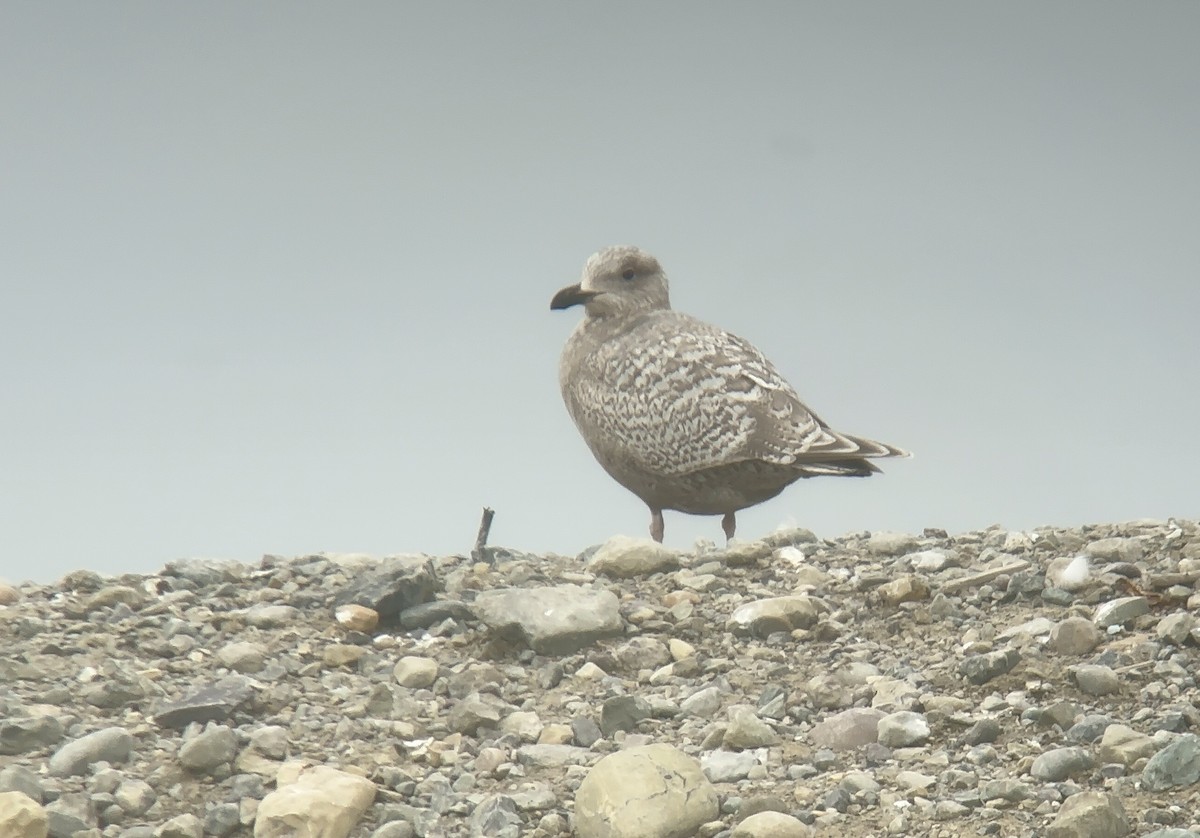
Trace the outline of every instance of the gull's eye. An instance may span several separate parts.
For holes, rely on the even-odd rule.
[[[626,269],[622,274],[622,278],[625,280],[633,280],[636,275],[635,271],[632,269]]]

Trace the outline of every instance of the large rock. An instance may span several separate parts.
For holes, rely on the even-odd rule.
[[[1101,792],[1082,792],[1070,796],[1063,803],[1055,819],[1046,830],[1046,838],[1122,838],[1131,832],[1130,824],[1120,800],[1115,796]]]
[[[97,817],[95,808],[88,794],[80,793],[67,793],[60,796],[52,802],[46,805],[45,810],[48,822],[48,831],[51,838],[63,838],[87,831],[97,826]]]
[[[1143,782],[1146,787],[1154,791],[1161,791],[1171,788],[1187,786],[1200,782],[1200,737],[1195,734],[1187,734],[1177,739],[1150,758],[1143,772]]]
[[[1123,724],[1112,724],[1106,728],[1102,736],[1097,752],[1100,761],[1104,763],[1118,763],[1128,767],[1141,758],[1149,758],[1158,751],[1159,745],[1152,737],[1138,732]]]
[[[293,782],[277,789],[264,797],[258,807],[253,838],[346,838],[375,798],[375,786],[369,779],[325,766],[317,766],[304,772]]]
[[[184,743],[179,751],[179,762],[190,771],[202,774],[210,773],[220,766],[233,761],[237,754],[238,748],[237,739],[231,728],[224,725],[214,725],[210,723],[206,729]]]
[[[915,551],[920,545],[919,540],[914,534],[882,531],[873,533],[867,541],[867,549],[875,555],[890,556],[897,556]]]
[[[620,635],[624,631],[616,596],[609,591],[591,589],[569,584],[531,588],[511,588],[481,592],[475,602],[476,615],[491,629],[506,638],[526,644],[536,652],[549,655],[569,654],[587,646],[599,639]]]
[[[214,682],[202,685],[177,701],[164,705],[154,714],[154,721],[161,726],[178,729],[182,729],[194,722],[220,721],[228,717],[237,707],[251,698],[255,692],[252,680],[240,675],[231,675]]]
[[[582,782],[575,796],[575,822],[577,838],[692,838],[701,825],[715,819],[719,811],[716,792],[704,775],[698,762],[667,744],[654,744],[635,747],[606,756],[595,765]]]
[[[920,744],[926,741],[930,735],[930,728],[924,714],[909,711],[900,711],[882,717],[878,723],[878,741],[882,744],[889,747],[906,747]]]
[[[42,806],[21,792],[0,792],[0,834],[6,838],[46,838],[48,831],[48,817]]]
[[[814,726],[811,732],[812,742],[820,747],[836,750],[849,750],[877,741],[879,722],[885,715],[882,711],[872,708],[852,708],[831,716]]]
[[[763,599],[748,603],[737,608],[728,619],[728,629],[747,631],[763,637],[776,632],[787,632],[799,628],[807,628],[815,624],[820,616],[828,612],[828,606],[819,599],[805,595],[789,595]]]
[[[362,574],[335,597],[334,607],[350,603],[364,606],[377,612],[381,621],[386,622],[396,619],[402,611],[418,604],[432,600],[435,594],[441,590],[441,585],[434,573],[429,558],[422,555],[405,555],[386,558],[375,568]]]
[[[677,569],[680,563],[678,554],[655,541],[647,539],[638,539],[618,535],[612,537],[598,548],[591,558],[589,568],[595,573],[617,578],[624,578],[650,575],[654,573]]]
[[[129,759],[134,742],[133,736],[122,727],[109,727],[81,737],[61,747],[49,760],[49,773],[53,776],[72,776],[85,773],[88,766],[96,762],[122,763]]]
[[[63,725],[58,719],[51,716],[0,718],[0,754],[11,755],[27,753],[57,743],[64,735]]]

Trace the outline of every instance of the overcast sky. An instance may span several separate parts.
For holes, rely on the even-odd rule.
[[[1200,515],[1200,48],[1200,3],[941,3],[7,3],[0,7],[0,382],[0,577],[49,581],[72,569],[148,573],[171,559],[337,551],[450,553],[470,549],[482,505],[497,509],[491,542],[523,550],[572,553],[617,533],[645,535],[649,513],[595,464],[560,402],[557,357],[581,310],[549,312],[552,293],[578,279],[585,257],[607,244],[634,243],[657,255],[671,277],[673,305],[752,340],[832,426],[914,450],[871,480],[811,479],[739,517],[739,536],[756,537],[787,521],[831,537],[855,530],[1040,526]],[[719,520],[666,513],[667,544],[680,548],[721,535]]]

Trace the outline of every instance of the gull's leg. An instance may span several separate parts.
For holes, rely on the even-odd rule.
[[[650,534],[653,540],[662,544],[664,535],[664,521],[661,509],[651,507],[651,513]]]
[[[736,528],[735,512],[729,512],[724,515],[722,519],[722,527],[727,539],[727,543],[733,539]]]

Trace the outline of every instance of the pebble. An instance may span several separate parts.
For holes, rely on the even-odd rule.
[[[438,664],[436,660],[428,657],[406,655],[400,658],[393,668],[393,678],[401,686],[414,689],[419,689],[431,687],[438,676]]]
[[[1088,664],[1075,667],[1071,670],[1072,675],[1080,690],[1089,695],[1098,696],[1107,695],[1118,691],[1120,687],[1120,679],[1116,672],[1108,666],[1096,664]]]

